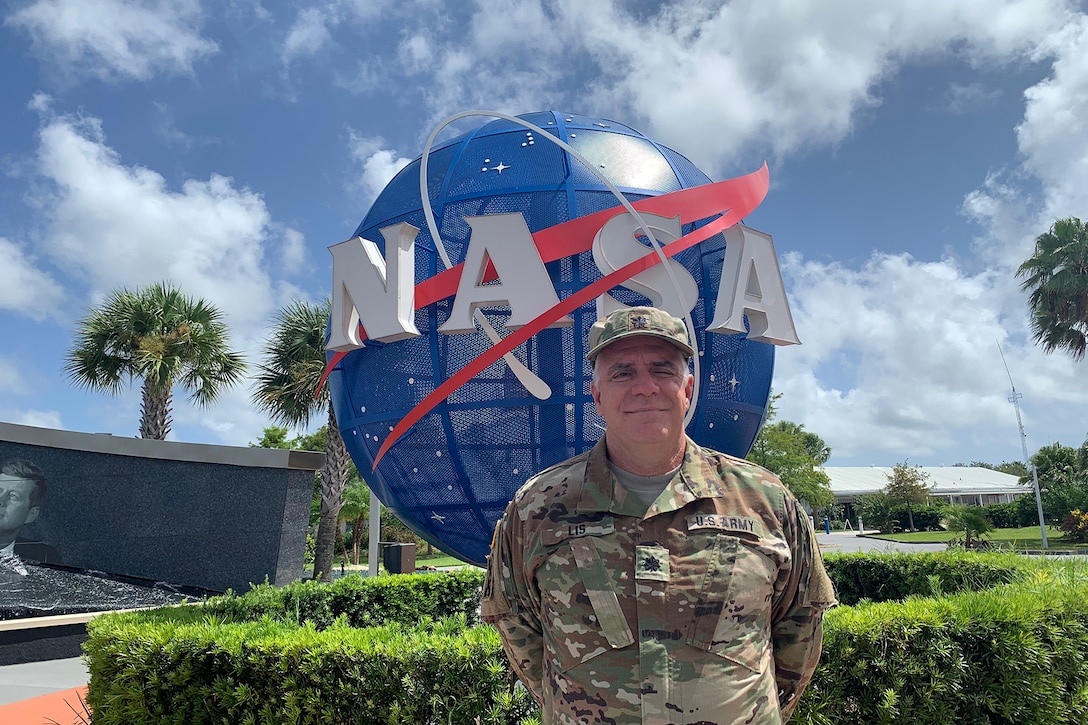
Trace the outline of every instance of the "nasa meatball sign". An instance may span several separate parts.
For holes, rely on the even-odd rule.
[[[592,447],[605,430],[590,395],[591,368],[584,359],[589,328],[599,315],[621,306],[652,305],[686,319],[697,350],[695,399],[686,432],[702,445],[743,457],[752,445],[768,406],[775,345],[798,343],[770,236],[738,224],[763,200],[768,188],[767,167],[743,177],[714,183],[682,155],[617,122],[545,111],[516,117],[470,112],[450,118],[485,115],[495,119],[451,140],[436,144],[437,128],[420,157],[400,172],[376,199],[352,238],[334,246],[328,378],[338,425],[354,461],[374,493],[422,538],[471,563],[484,563],[494,525],[517,489],[530,475]]]

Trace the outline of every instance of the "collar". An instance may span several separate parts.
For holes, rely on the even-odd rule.
[[[608,464],[605,437],[601,438],[589,453],[584,480],[577,504],[577,511],[584,513],[607,511],[620,515],[646,517],[677,510],[697,499],[720,497],[722,487],[715,477],[707,475],[707,457],[702,448],[685,435],[686,444],[684,458],[679,470],[673,477],[659,496],[649,507],[623,487],[611,472]]]

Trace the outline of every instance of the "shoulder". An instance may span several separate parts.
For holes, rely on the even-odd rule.
[[[782,510],[789,506],[796,505],[793,495],[775,474],[763,467],[748,460],[711,449],[701,447],[696,444],[692,448],[693,457],[699,464],[692,473],[717,482],[734,493],[746,498],[762,499],[770,503],[776,510]]]
[[[543,511],[558,506],[566,506],[572,499],[576,500],[584,479],[590,453],[584,453],[547,468],[528,479],[515,494],[510,505],[512,510],[516,510],[520,519],[524,521],[537,516]]]

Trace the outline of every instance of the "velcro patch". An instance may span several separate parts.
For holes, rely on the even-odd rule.
[[[585,536],[602,536],[614,533],[615,529],[614,520],[610,517],[606,517],[596,522],[576,522],[560,523],[541,532],[541,539],[545,545],[553,545],[566,539]]]
[[[639,580],[652,580],[668,582],[670,578],[670,566],[669,551],[665,548],[658,545],[636,545],[635,579]]]
[[[708,529],[752,534],[758,536],[763,536],[763,528],[761,522],[754,518],[714,514],[697,514],[687,516],[687,526],[688,530]]]

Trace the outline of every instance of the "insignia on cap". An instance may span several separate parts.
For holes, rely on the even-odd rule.
[[[649,325],[649,319],[647,316],[635,315],[630,317],[630,329],[646,329]]]

